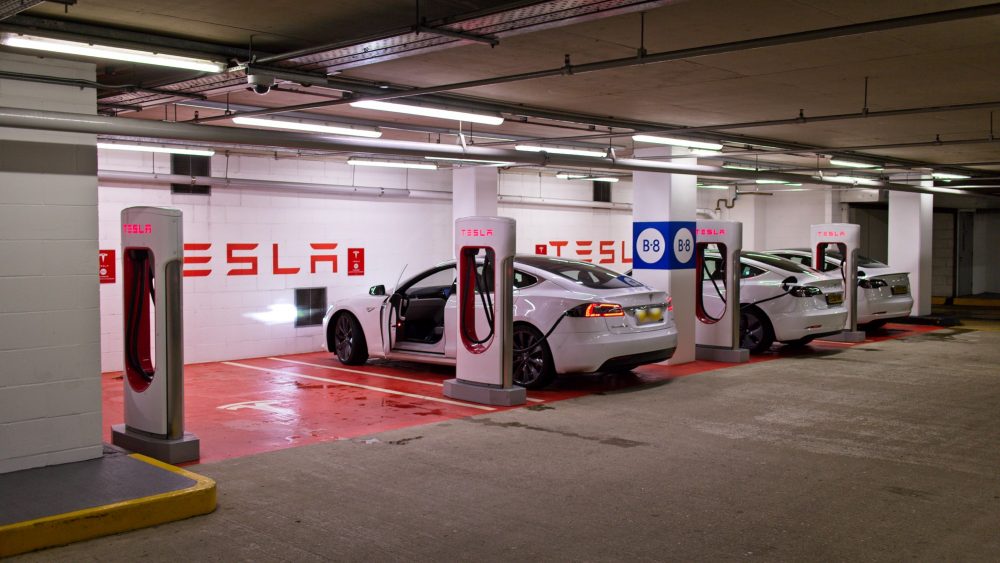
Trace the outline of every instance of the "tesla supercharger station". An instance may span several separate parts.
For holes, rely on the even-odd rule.
[[[696,279],[701,281],[696,284],[696,359],[740,363],[749,361],[749,350],[740,347],[740,253],[742,249],[742,222],[702,220],[696,222]],[[719,268],[713,271],[708,268],[705,258],[706,251],[718,253],[721,259]],[[708,294],[710,303],[705,302]]]
[[[182,216],[180,210],[152,207],[131,207],[121,212],[122,227],[124,359],[124,399],[125,423],[112,426],[112,440],[115,445],[170,463],[190,461],[199,459],[199,439],[183,430],[183,347],[182,278],[183,251]]]
[[[513,386],[513,288],[515,241],[515,221],[509,218],[497,217],[464,217],[455,221],[455,252],[457,264],[457,284],[458,304],[457,313],[456,378],[444,382],[444,395],[452,398],[491,405],[517,405],[526,403],[526,389]]]
[[[850,342],[860,342],[865,340],[865,332],[857,330],[857,257],[860,246],[861,225],[846,223],[831,223],[811,225],[811,248],[814,268],[822,271],[824,267],[824,256],[827,250],[832,248],[840,252],[843,258],[840,271],[844,284],[844,299],[848,314],[845,330],[839,334],[827,337],[823,339]]]

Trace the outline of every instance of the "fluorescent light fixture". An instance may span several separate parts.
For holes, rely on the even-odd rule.
[[[166,147],[124,144],[101,143],[97,143],[98,149],[142,152],[157,153],[179,154],[197,156],[214,156],[215,150],[199,149],[188,149],[176,147]]]
[[[738,164],[730,163],[725,163],[722,167],[724,168],[736,170],[759,171],[758,168],[750,166]]]
[[[722,155],[723,153],[719,151],[703,149],[691,149],[691,153],[697,156],[709,157]]]
[[[638,134],[631,137],[635,141],[684,147],[717,151],[724,146],[721,144],[666,137],[662,137],[650,135]]]
[[[227,64],[207,59],[196,58],[108,46],[46,38],[35,36],[6,33],[0,35],[0,44],[12,47],[115,60],[209,72],[221,72],[227,69]]]
[[[927,187],[923,188],[934,192],[952,194],[962,194],[966,193],[957,189],[941,187]]]
[[[424,156],[425,159],[436,161],[459,162],[497,166],[509,166],[515,164],[511,162],[480,159],[458,158],[426,156]]]
[[[400,103],[369,100],[350,103],[352,107],[407,114],[485,124],[490,125],[501,125],[505,120],[500,116],[434,108]]]
[[[971,176],[955,174],[946,173],[932,172],[932,177],[936,179],[946,180],[959,179],[969,179]]]
[[[698,185],[697,187],[702,189],[723,190],[727,190],[732,187],[728,185]]]
[[[268,119],[248,117],[235,117],[232,121],[237,124],[288,130],[355,136],[373,138],[378,138],[382,135],[381,131],[374,129],[356,129],[343,126],[327,125],[272,119]]]
[[[401,168],[415,169],[436,170],[438,165],[427,163],[399,161],[365,160],[351,159],[346,162],[350,165],[378,167]]]
[[[778,180],[764,179],[759,179],[755,180],[755,184],[769,184],[792,185],[802,185],[800,184],[794,184],[787,181]]]
[[[542,152],[556,154],[579,156],[597,157],[602,158],[608,154],[604,151],[550,147],[531,145],[515,145],[515,150],[529,152]]]
[[[602,177],[578,174],[561,173],[557,173],[556,178],[564,180],[579,180],[598,181],[614,183],[619,181],[619,177]]]
[[[863,185],[869,185],[876,186],[880,185],[880,181],[869,178],[850,176],[827,176],[822,179],[839,183]]]
[[[829,164],[836,166],[855,168],[878,168],[878,166],[874,164],[852,161],[837,159],[831,159]]]

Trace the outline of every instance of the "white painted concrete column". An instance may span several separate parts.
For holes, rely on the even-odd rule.
[[[497,167],[480,166],[476,167],[463,167],[453,170],[453,219],[470,216],[498,216],[498,206],[497,199],[499,183],[499,172]]]
[[[767,224],[767,210],[766,203],[769,196],[759,195],[741,195],[737,200],[733,209],[727,211],[726,220],[739,222],[743,223],[743,250],[764,250],[768,249],[766,240]],[[808,236],[807,231],[802,237]]]
[[[647,172],[634,172],[633,177],[633,221],[639,222],[662,221],[695,221],[697,204],[696,177],[692,175],[681,175]],[[673,300],[674,317],[678,332],[678,344],[674,356],[667,363],[672,365],[695,361],[695,270],[649,270],[641,269],[632,271],[635,278],[656,289],[668,291]],[[687,154],[687,149],[652,148],[636,150],[636,157],[670,156],[673,150]],[[695,158],[687,159],[671,159],[672,162],[695,164]]]
[[[98,279],[98,238],[96,137],[92,135],[0,128],[0,369],[0,473],[101,457],[102,453],[100,351],[101,336]],[[96,113],[95,89],[0,79],[0,106],[91,114]],[[0,71],[94,81],[96,71],[92,64],[0,52]]]
[[[909,272],[909,276],[914,303],[911,314],[915,316],[931,314],[932,259],[933,195],[905,192],[889,191],[888,229],[888,255],[889,265],[900,270]],[[925,176],[904,175],[891,178],[895,182],[917,184],[927,186],[932,185],[932,180]]]

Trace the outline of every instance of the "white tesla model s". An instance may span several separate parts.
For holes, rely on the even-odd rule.
[[[515,256],[513,315],[514,382],[531,389],[549,385],[557,373],[608,371],[623,371],[670,358],[676,348],[677,334],[671,312],[670,297],[664,292],[654,290],[633,279],[593,264],[551,256]],[[330,307],[324,318],[327,349],[348,365],[362,364],[371,357],[451,365],[455,363],[457,334],[456,266],[452,260],[417,274],[388,293],[384,286],[373,286],[367,295],[339,300]]]
[[[876,329],[882,327],[889,319],[909,317],[914,302],[911,295],[908,273],[893,269],[888,265],[873,259],[858,255],[858,324],[867,329]],[[807,265],[812,265],[812,256],[809,250],[804,248],[770,250],[765,252]],[[836,275],[839,270],[843,277],[842,269],[843,257],[839,252],[827,251],[823,271]]]
[[[843,284],[840,280],[798,263],[771,255],[757,252],[742,252],[740,258],[740,324],[741,346],[755,353],[765,352],[776,341],[786,344],[803,345],[818,337],[842,332],[848,314],[843,304]],[[723,277],[721,256],[706,252],[702,277],[702,295],[705,314],[717,318],[721,317],[727,305],[725,288],[719,282]]]

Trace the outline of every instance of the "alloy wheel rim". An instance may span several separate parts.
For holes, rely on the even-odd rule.
[[[353,347],[353,328],[349,320],[346,316],[342,316],[338,319],[335,331],[335,344],[338,358],[342,360],[349,358]]]
[[[758,345],[763,339],[763,324],[757,316],[749,313],[745,313],[741,315],[741,321],[740,325],[741,331],[741,343],[744,348],[752,348]]]
[[[545,361],[543,349],[540,345],[540,340],[528,330],[514,330],[513,343],[516,350],[513,359],[513,377],[515,382],[522,385],[527,385],[533,383],[542,375]]]

